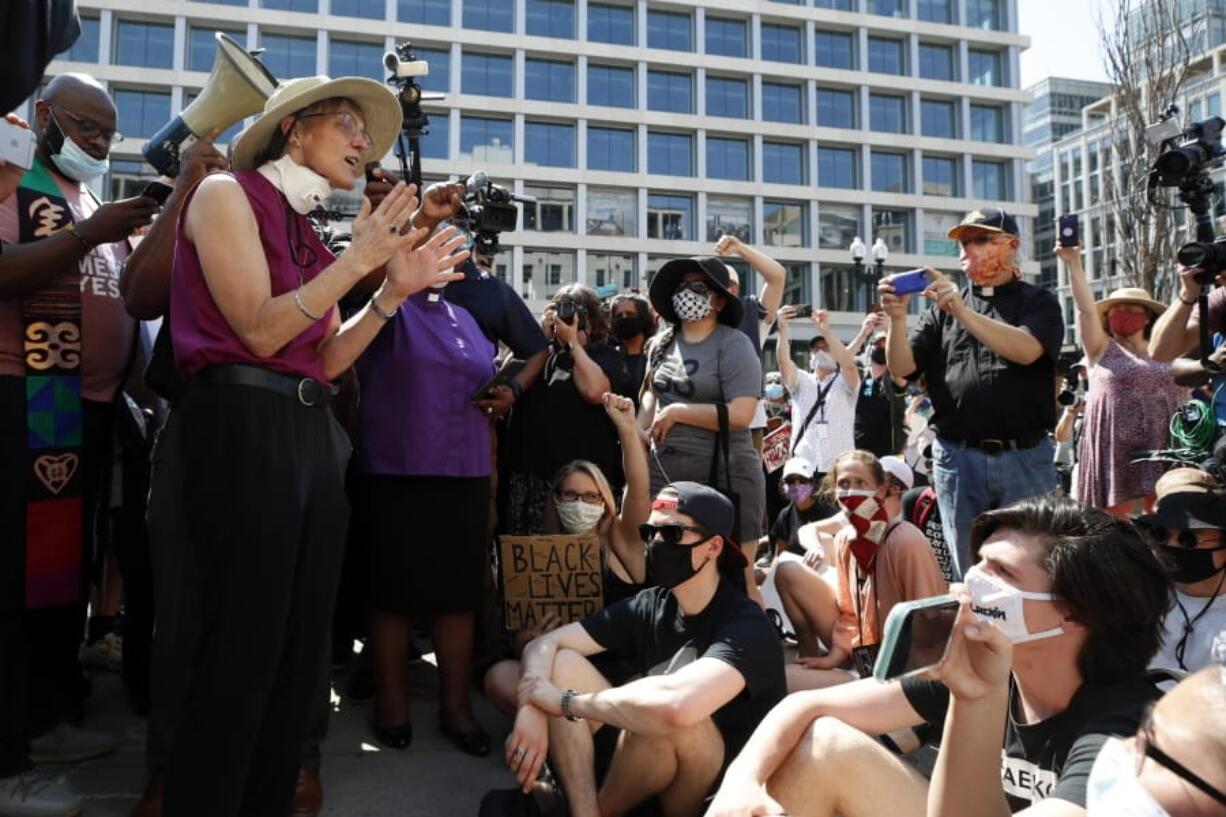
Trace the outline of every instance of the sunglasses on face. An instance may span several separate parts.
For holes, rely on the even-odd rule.
[[[700,280],[693,280],[684,282],[679,286],[677,292],[689,290],[703,297],[710,295],[711,290],[707,284]]]
[[[599,493],[595,492],[578,492],[571,490],[560,490],[555,493],[555,497],[560,501],[571,502],[578,500],[587,504],[596,505],[603,504],[603,499]]]
[[[1155,703],[1150,703],[1146,709],[1135,739],[1136,766],[1133,773],[1139,778],[1146,758],[1150,758],[1183,780],[1222,805],[1226,805],[1226,794],[1219,790],[1182,764],[1170,757],[1155,744],[1153,728],[1153,712]]]
[[[649,543],[661,542],[668,545],[682,545],[680,541],[686,531],[706,535],[706,531],[699,527],[674,524],[655,525],[648,523],[639,524],[639,534],[642,541]],[[702,543],[706,539],[690,544],[686,543],[686,547],[694,547]]]
[[[1179,530],[1174,537],[1179,548],[1193,549],[1202,544],[1221,544],[1220,534],[1215,538],[1201,539],[1195,530]],[[1151,535],[1158,544],[1168,547],[1172,532],[1164,528],[1150,528]],[[1208,548],[1212,550],[1221,548]]]

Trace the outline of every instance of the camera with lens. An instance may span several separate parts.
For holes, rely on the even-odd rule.
[[[1222,145],[1222,132],[1226,122],[1220,117],[1212,117],[1204,121],[1192,124],[1175,135],[1163,138],[1172,131],[1171,119],[1167,119],[1146,130],[1152,141],[1156,138],[1166,144],[1166,149],[1159,155],[1153,167],[1154,181],[1160,187],[1178,187],[1222,159],[1226,152]]]
[[[499,237],[502,232],[513,231],[517,228],[518,211],[513,202],[534,203],[535,199],[531,197],[517,196],[506,188],[492,182],[484,171],[477,171],[465,183],[465,193],[460,210],[452,219],[453,224],[460,229],[467,231],[473,237],[473,253],[491,257],[501,251]]]
[[[1080,385],[1066,384],[1057,396],[1057,402],[1060,406],[1067,407],[1074,406],[1083,396]]]
[[[575,324],[576,316],[578,319],[578,328],[582,330],[586,330],[586,309],[583,305],[570,300],[562,300],[558,302],[556,309],[556,318],[570,326]]]
[[[1220,236],[1212,242],[1193,242],[1181,246],[1177,252],[1177,258],[1180,264],[1189,268],[1198,268],[1202,271],[1195,276],[1195,281],[1203,286],[1210,286],[1219,273],[1226,268],[1226,236]]]

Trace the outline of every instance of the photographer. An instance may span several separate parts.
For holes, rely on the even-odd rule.
[[[1148,334],[1164,308],[1139,288],[1118,289],[1107,298],[1095,303],[1081,261],[1081,247],[1056,246],[1054,252],[1066,266],[1077,310],[1076,325],[1079,342],[1084,351],[1089,380],[1081,438],[1079,442],[1077,478],[1072,490],[1074,497],[1085,504],[1126,519],[1138,501],[1152,506],[1154,486],[1164,469],[1162,462],[1133,463],[1134,451],[1165,449],[1170,418],[1188,393],[1173,382],[1168,365],[1151,359],[1147,347]]]
[[[1200,313],[1197,307],[1198,299],[1205,286],[1213,286],[1196,279],[1204,277],[1202,269],[1179,267],[1179,287],[1174,299],[1154,325],[1151,333],[1148,350],[1154,360],[1172,363],[1172,371],[1182,384],[1195,387],[1208,381],[1211,393],[1215,395],[1214,408],[1219,427],[1226,426],[1226,380],[1223,370],[1226,365],[1226,341],[1226,271],[1219,272],[1215,279],[1217,286],[1208,295],[1208,329],[1215,348],[1211,350],[1202,350],[1219,368],[1215,371],[1207,371],[1200,360],[1176,360],[1199,348]]]

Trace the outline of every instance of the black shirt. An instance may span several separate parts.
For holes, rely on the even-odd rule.
[[[493,343],[506,345],[518,359],[527,360],[549,344],[539,324],[527,306],[510,285],[495,276],[487,275],[470,260],[460,267],[466,278],[448,284],[443,292],[446,300],[464,308],[472,315],[483,332]]]
[[[1093,763],[1106,739],[1112,736],[1127,737],[1135,734],[1146,707],[1160,692],[1142,676],[1131,680],[1112,683],[1084,683],[1073,696],[1067,709],[1041,722],[1033,724],[1018,723],[1015,717],[1021,706],[1016,687],[1011,689],[1001,772],[1003,788],[1012,812],[1020,811],[1047,797],[1055,797],[1085,808],[1086,786]],[[941,683],[910,678],[901,681],[903,691],[914,710],[930,724],[943,724],[948,710],[949,692]]]
[[[637,410],[639,403],[639,394],[645,377],[648,360],[648,356],[644,354],[633,355],[626,353],[624,349],[618,349],[621,366],[619,381],[613,384],[615,393],[633,400]]]
[[[1053,392],[1056,363],[1064,336],[1064,324],[1058,300],[1052,292],[1018,280],[997,287],[989,297],[978,287],[967,287],[961,292],[966,306],[975,312],[1010,325],[1024,328],[1042,344],[1044,354],[1028,366],[1007,361],[973,336],[961,323],[934,306],[925,313],[909,341],[917,369],[912,378],[924,373],[935,412],[930,421],[943,439],[977,442],[984,439],[1036,441],[1056,424],[1056,405]]]
[[[898,454],[902,449],[906,440],[904,421],[906,389],[897,387],[887,373],[882,378],[873,378],[869,372],[862,377],[855,410],[854,441],[857,449],[870,451],[878,457]]]
[[[711,716],[725,742],[725,763],[737,755],[758,723],[787,692],[781,643],[764,611],[744,594],[722,581],[707,608],[692,617],[684,615],[671,591],[657,587],[648,588],[629,599],[599,611],[580,622],[589,635],[606,650],[634,660],[638,676],[659,675],[674,672],[702,657],[716,658],[735,668],[745,680],[745,689]]]
[[[818,497],[808,509],[800,510],[791,502],[781,510],[770,530],[770,538],[772,546],[783,540],[787,551],[803,556],[807,552],[800,544],[797,537],[797,531],[802,525],[828,518],[838,512],[838,508]]]
[[[743,307],[742,319],[738,328],[748,337],[753,344],[754,349],[760,354],[762,346],[760,337],[761,323],[768,313],[756,295],[749,295],[740,297]]]
[[[948,544],[945,540],[941,512],[934,486],[917,486],[904,493],[902,499],[903,518],[919,528],[929,542],[942,573],[948,583],[959,582],[960,578],[956,573]],[[926,494],[928,498],[923,502],[918,501]]]

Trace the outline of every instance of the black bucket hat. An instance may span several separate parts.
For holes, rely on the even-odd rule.
[[[693,257],[672,260],[663,265],[652,280],[649,290],[649,298],[653,307],[660,316],[669,323],[678,323],[679,319],[672,305],[672,298],[686,273],[696,272],[703,275],[712,290],[721,294],[725,300],[725,306],[718,316],[719,322],[735,328],[741,326],[743,306],[739,298],[729,291],[730,279],[728,266],[717,257]]]

